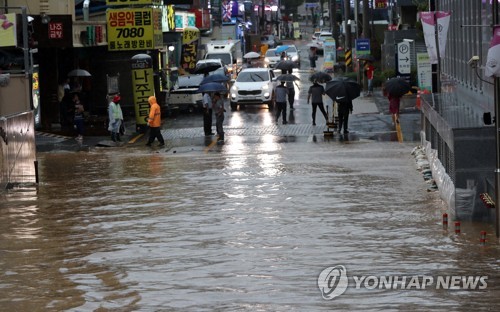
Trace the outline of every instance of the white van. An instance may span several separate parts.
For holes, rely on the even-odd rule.
[[[238,40],[234,41],[228,40],[230,41],[212,41],[206,44],[206,49],[207,51],[204,58],[207,59],[221,59],[226,66],[231,75],[234,76],[237,71],[237,64],[242,64],[241,42]]]

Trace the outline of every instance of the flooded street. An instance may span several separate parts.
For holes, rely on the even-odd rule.
[[[495,310],[500,303],[499,270],[500,251],[491,225],[464,223],[461,235],[455,235],[452,225],[444,232],[440,219],[445,208],[437,192],[429,192],[410,152],[415,144],[361,140],[353,142],[329,142],[313,137],[306,142],[279,143],[272,135],[257,138],[231,137],[226,144],[205,151],[200,147],[165,151],[142,148],[94,149],[87,153],[39,153],[40,186],[36,189],[19,189],[0,194],[0,266],[2,273],[0,284],[0,310],[5,311],[223,311],[282,311],[437,310],[446,311]],[[428,275],[488,276],[486,290],[409,289],[357,289],[350,276],[348,291],[333,300],[324,300],[318,285],[318,276],[326,267],[344,265],[349,275],[361,276]],[[479,245],[480,230],[488,231],[487,246]]]

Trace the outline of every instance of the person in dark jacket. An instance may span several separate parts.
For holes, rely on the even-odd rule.
[[[353,109],[353,105],[351,100],[345,97],[336,97],[336,101],[338,105],[338,109],[337,107],[338,112],[339,122],[338,129],[338,133],[341,133],[341,129],[344,128],[343,133],[345,134],[349,133],[348,128],[348,123],[349,113],[352,113]]]
[[[294,110],[294,103],[295,91],[294,82],[292,81],[286,81],[286,86],[288,89],[288,101],[291,112],[292,111]],[[293,70],[291,68],[289,71],[288,69],[288,74],[292,74],[293,72]]]
[[[315,121],[316,117],[316,111],[318,106],[326,121],[327,123],[328,121],[328,116],[325,110],[323,102],[323,96],[325,93],[324,87],[321,85],[316,81],[314,81],[313,85],[309,88],[308,93],[307,103],[309,103],[311,99],[312,100],[311,105],[312,103],[312,116],[313,126],[317,125]]]

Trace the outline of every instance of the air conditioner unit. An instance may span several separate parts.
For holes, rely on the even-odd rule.
[[[0,87],[4,87],[8,86],[8,85],[10,81],[10,74],[8,73],[6,74],[0,74]]]

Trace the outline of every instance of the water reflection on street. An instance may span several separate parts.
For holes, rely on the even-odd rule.
[[[428,193],[410,153],[412,146],[403,144],[359,142],[277,143],[275,137],[268,136],[251,145],[241,137],[231,137],[228,143],[210,150],[173,153],[139,148],[97,149],[87,153],[44,153],[39,155],[41,183],[37,189],[13,190],[1,195],[0,228],[1,258],[0,305],[4,311],[60,310],[83,311],[104,309],[154,311],[163,310],[202,311],[225,310],[259,311],[372,310],[441,310],[468,311],[475,307],[494,307],[500,304],[498,277],[500,253],[490,225],[465,223],[460,236],[455,236],[452,230],[443,231],[440,223],[443,206],[436,193]],[[353,275],[489,275],[487,290],[481,291],[348,289],[346,293],[331,301],[323,300],[317,285],[318,275],[325,267],[343,264]],[[479,246],[478,241],[481,229],[490,232],[488,246]]]

